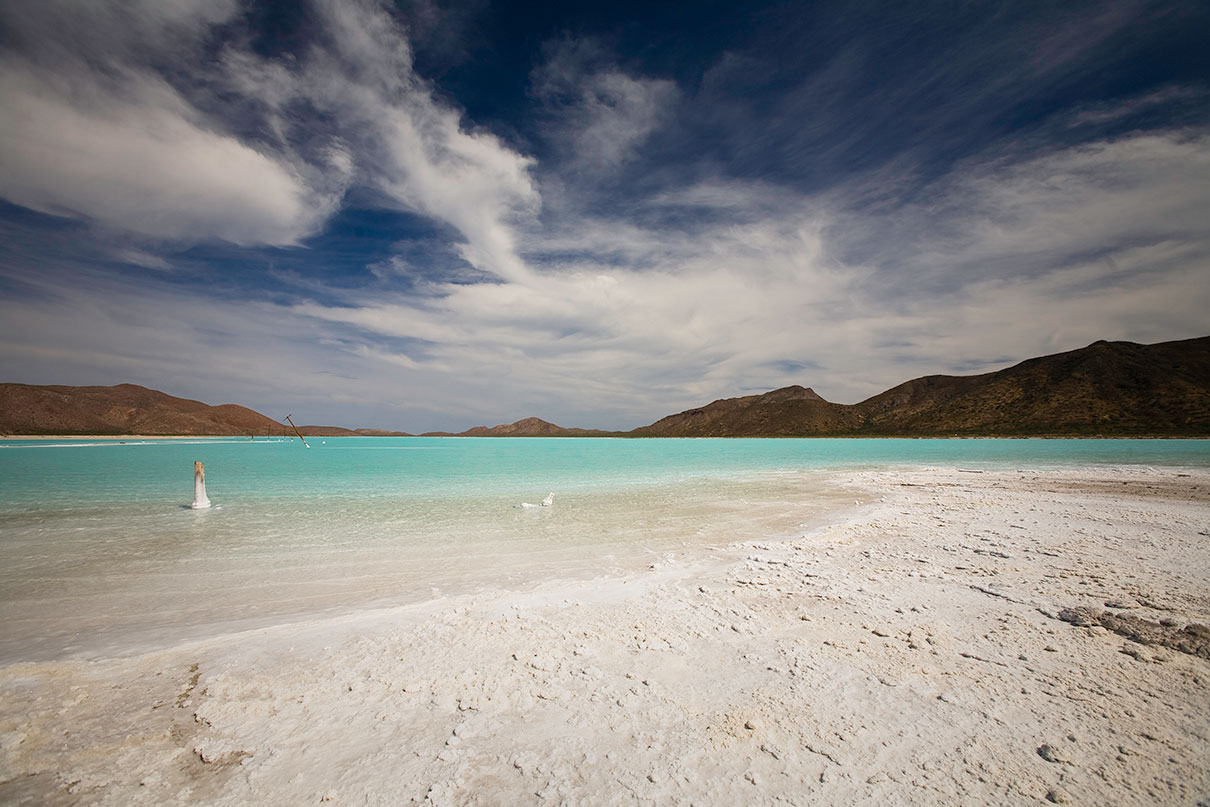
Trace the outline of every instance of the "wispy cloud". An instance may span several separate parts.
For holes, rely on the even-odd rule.
[[[1186,107],[1195,110],[1203,106],[1210,93],[1210,89],[1176,85],[1122,99],[1079,106],[1068,115],[1066,123],[1070,127],[1087,126],[1096,126],[1128,120],[1148,113],[1161,112],[1167,120],[1172,120],[1174,108]]]
[[[139,249],[129,247],[120,249],[114,253],[114,258],[120,262],[153,270],[169,270],[173,267],[170,262],[159,256]]]
[[[913,287],[924,294],[990,276],[1028,276],[1054,271],[1087,258],[1149,243],[1172,241],[1205,244],[1210,237],[1199,212],[1210,202],[1210,135],[1179,130],[1091,142],[1037,155],[994,151],[980,160],[968,160],[920,193],[916,202],[896,207],[889,216],[867,216],[847,238],[880,244],[871,260],[897,272],[896,292],[913,297]]]
[[[532,93],[541,104],[546,121],[546,135],[565,164],[562,169],[576,175],[593,175],[618,169],[663,121],[673,115],[681,93],[671,80],[631,76],[613,62],[611,56],[600,43],[590,39],[574,39],[565,36],[547,46],[545,62],[532,72]]]
[[[145,20],[125,31],[119,24],[130,16],[124,4],[101,1],[72,16],[55,3],[37,12],[35,4],[16,4],[7,16],[27,34],[27,49],[4,54],[0,68],[0,147],[6,156],[0,169],[0,194],[21,205],[54,214],[79,216],[113,229],[166,239],[278,245],[295,244],[324,225],[352,181],[375,188],[401,207],[448,222],[464,236],[463,255],[472,264],[505,277],[520,278],[526,269],[516,256],[507,219],[532,214],[540,200],[527,174],[531,160],[506,148],[490,133],[467,131],[457,110],[438,101],[427,83],[413,72],[407,34],[378,3],[316,1],[308,5],[324,36],[287,63],[259,57],[238,39],[225,45],[218,73],[194,62],[217,24],[233,22],[234,4],[205,7],[147,4]],[[185,51],[169,54],[174,82],[205,90],[190,99],[164,77],[163,64],[129,45],[158,35]],[[77,37],[83,50],[62,49],[57,60],[27,55],[60,36]],[[248,121],[227,118],[222,111],[262,115],[262,130],[241,134]],[[56,19],[67,27],[52,37],[49,28]],[[106,36],[88,34],[97,25],[113,30]],[[316,127],[313,113],[325,115],[328,125]],[[221,107],[212,102],[214,94],[229,96]]]
[[[266,155],[230,135],[212,130],[173,88],[154,75],[128,74],[118,90],[77,62],[77,72],[51,74],[18,57],[0,58],[0,145],[5,157],[0,164],[0,194],[17,204],[56,215],[80,216],[110,228],[156,238],[191,240],[221,239],[236,244],[291,244],[313,231],[336,203],[336,193],[307,183],[294,166]]]
[[[1210,137],[1201,85],[1184,75],[1083,95],[1119,51],[1154,53],[1136,26],[1165,17],[1157,2],[1117,2],[1081,12],[963,9],[948,17],[917,6],[880,6],[885,25],[869,26],[863,3],[770,12],[748,39],[723,39],[698,72],[667,70],[671,57],[657,47],[620,52],[614,39],[559,28],[517,68],[519,109],[509,122],[474,120],[449,89],[418,73],[412,33],[390,4],[373,0],[313,0],[287,8],[298,30],[267,48],[247,7],[234,3],[17,2],[0,8],[0,195],[15,207],[0,209],[0,348],[4,376],[39,383],[139,382],[196,398],[311,413],[308,420],[417,429],[457,427],[535,415],[566,424],[628,429],[682,408],[746,391],[802,382],[834,401],[854,402],[916,374],[989,370],[1014,360],[1113,337],[1149,341],[1200,335],[1209,306]],[[432,31],[439,10],[418,6],[411,18]],[[222,276],[217,292],[201,286],[210,273]],[[474,64],[470,48],[446,63]]]
[[[853,231],[852,214],[825,215],[828,199],[780,199],[781,212],[703,230],[679,242],[664,231],[602,221],[585,222],[585,246],[607,248],[646,265],[642,272],[584,259],[557,263],[537,283],[441,286],[422,305],[408,299],[359,299],[339,308],[306,303],[294,309],[307,316],[354,326],[365,335],[423,340],[425,347],[411,360],[450,372],[495,378],[542,392],[566,410],[569,379],[601,379],[594,393],[622,408],[626,398],[656,412],[733,393],[749,384],[811,383],[834,400],[853,402],[909,377],[918,368],[966,372],[1003,366],[1003,361],[970,364],[971,356],[1022,357],[1081,346],[1098,338],[1164,339],[1199,332],[1210,291],[1189,288],[1210,255],[1210,237],[1196,221],[1210,184],[1182,180],[1203,170],[1210,150],[1201,138],[1147,136],[1074,148],[1020,164],[966,164],[918,206],[898,209],[911,238],[892,227],[884,253],[873,264],[848,264],[843,258],[847,238],[876,236],[885,219],[865,220]],[[667,204],[743,199],[745,189],[712,186],[665,198]]]
[[[299,93],[341,121],[341,138],[354,149],[360,180],[378,189],[405,208],[440,219],[456,228],[467,240],[460,250],[464,259],[480,269],[513,280],[525,279],[529,271],[516,254],[510,222],[534,214],[541,200],[528,174],[532,160],[509,149],[489,132],[465,130],[458,111],[439,102],[428,85],[412,70],[411,51],[405,33],[383,9],[375,3],[322,1],[315,6],[324,24],[327,49],[315,51],[298,87]]]

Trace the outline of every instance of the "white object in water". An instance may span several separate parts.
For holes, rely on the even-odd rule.
[[[553,505],[554,493],[552,492],[538,505],[527,502],[522,502],[520,506],[523,508],[548,507]]]
[[[192,504],[192,509],[205,509],[211,507],[211,503],[206,494],[205,485],[204,464],[199,461],[195,461],[195,491],[194,500]]]

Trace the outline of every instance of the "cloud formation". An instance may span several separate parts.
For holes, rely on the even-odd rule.
[[[0,194],[12,202],[51,214],[80,216],[110,228],[163,239],[224,241],[239,245],[293,245],[317,231],[332,213],[353,180],[376,189],[402,207],[450,223],[465,237],[464,258],[485,271],[516,278],[526,270],[516,257],[506,219],[534,211],[539,198],[527,174],[530,160],[504,147],[490,133],[465,131],[457,110],[439,102],[426,82],[414,74],[406,33],[377,2],[317,0],[308,6],[323,37],[287,61],[260,57],[239,40],[221,43],[217,70],[197,63],[220,25],[234,22],[235,4],[148,4],[137,16],[123,3],[100,1],[76,16],[58,4],[16,3],[7,14],[29,44],[0,59],[0,147],[6,157],[0,169]],[[41,49],[57,23],[80,48]],[[226,95],[224,106],[247,117],[237,121],[209,111],[216,95]],[[162,53],[144,53],[137,46],[146,41],[162,43]],[[184,96],[165,76],[193,89],[194,99]],[[260,130],[239,132],[259,117]],[[325,117],[326,125],[316,127],[315,112]]]
[[[107,227],[167,239],[221,239],[237,244],[290,244],[312,231],[335,202],[333,195],[307,183],[299,168],[243,142],[200,112],[163,77],[163,63],[180,64],[197,57],[210,27],[227,21],[234,11],[233,4],[156,4],[17,2],[6,5],[2,18],[18,47],[0,53],[0,195],[14,203],[47,213],[83,217]]]
[[[210,131],[196,119],[172,88],[148,76],[129,79],[121,97],[82,76],[66,82],[49,81],[12,59],[0,63],[0,134],[0,145],[6,157],[0,168],[0,194],[12,202],[49,214],[79,216],[108,227],[161,239],[205,240],[218,239],[241,245],[295,243],[315,229],[336,202],[308,185],[290,168],[230,136]],[[87,105],[74,103],[77,92],[90,100]]]
[[[671,80],[630,76],[610,60],[608,54],[597,41],[562,38],[547,47],[547,60],[531,74],[532,94],[542,104],[547,121],[547,135],[569,168],[577,175],[596,175],[616,169],[625,162],[652,132],[673,114],[681,93]]]
[[[641,396],[650,411],[803,380],[798,365],[809,363],[824,380],[815,384],[829,398],[852,403],[919,372],[990,370],[1004,365],[1004,356],[1024,357],[1076,347],[1107,336],[1159,340],[1201,330],[1210,292],[1193,281],[1210,256],[1210,239],[1196,213],[1210,203],[1209,140],[1148,135],[1075,148],[1011,166],[995,162],[965,165],[922,202],[897,209],[900,253],[863,265],[844,261],[847,242],[893,223],[877,218],[858,223],[827,213],[828,199],[802,200],[748,222],[716,227],[679,241],[662,231],[584,219],[577,243],[590,257],[605,251],[646,267],[640,271],[585,259],[562,261],[539,282],[440,286],[419,304],[408,298],[354,298],[341,306],[298,305],[299,314],[353,326],[364,336],[416,340],[412,364],[522,383],[551,397],[565,396],[572,379],[593,379],[594,394],[618,402]],[[701,186],[664,200],[664,206],[731,204],[758,189]]]
[[[360,179],[405,208],[450,223],[466,240],[459,250],[467,262],[484,271],[512,280],[524,279],[529,271],[516,255],[510,223],[535,212],[540,198],[528,174],[531,160],[503,146],[492,133],[465,131],[458,111],[437,101],[431,88],[412,70],[411,51],[403,29],[376,3],[327,0],[314,4],[322,23],[328,48],[314,51],[295,89],[301,96],[340,122],[341,140],[353,149]]]
[[[728,26],[691,28],[698,40],[629,43],[620,26],[535,17],[533,45],[506,70],[490,60],[509,50],[462,12],[457,52],[438,81],[417,68],[418,41],[445,11],[427,5],[411,30],[390,4],[373,0],[310,0],[303,4],[18,2],[0,10],[8,35],[0,49],[0,282],[0,373],[31,383],[141,383],[205,400],[308,413],[306,420],[410,429],[459,429],[535,415],[564,424],[626,429],[710,400],[800,383],[847,404],[922,373],[983,371],[1104,338],[1154,341],[1203,335],[1209,302],[1210,117],[1205,89],[1180,61],[1189,12],[1159,2],[1114,2],[1064,14],[965,10],[953,18],[895,7],[883,26],[862,25],[871,4],[820,4],[794,13],[772,5]],[[1144,82],[1114,62],[1125,54],[1150,66]]]

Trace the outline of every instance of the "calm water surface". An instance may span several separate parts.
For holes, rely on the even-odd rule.
[[[0,441],[0,662],[122,654],[231,630],[486,587],[522,586],[545,579],[612,574],[638,568],[670,551],[693,546],[800,533],[853,499],[829,483],[829,471],[903,465],[1028,468],[1098,465],[1210,466],[1210,442],[1170,440],[714,440],[393,438],[314,438],[307,450],[298,441],[196,440]],[[205,462],[211,510],[191,511],[194,460]],[[552,490],[557,495],[552,508],[520,508],[521,501],[538,502]]]

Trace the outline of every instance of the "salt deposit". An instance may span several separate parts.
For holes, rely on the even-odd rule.
[[[1210,471],[1087,469],[1037,472],[922,470],[849,473],[843,481],[867,504],[849,520],[794,537],[672,553],[643,573],[592,581],[551,582],[522,592],[488,591],[304,624],[285,625],[114,661],[13,664],[0,670],[0,801],[5,803],[174,804],[790,804],[1086,803],[1091,804],[1195,804],[1210,794],[1210,661],[1197,651],[1198,625],[1210,625]]]

